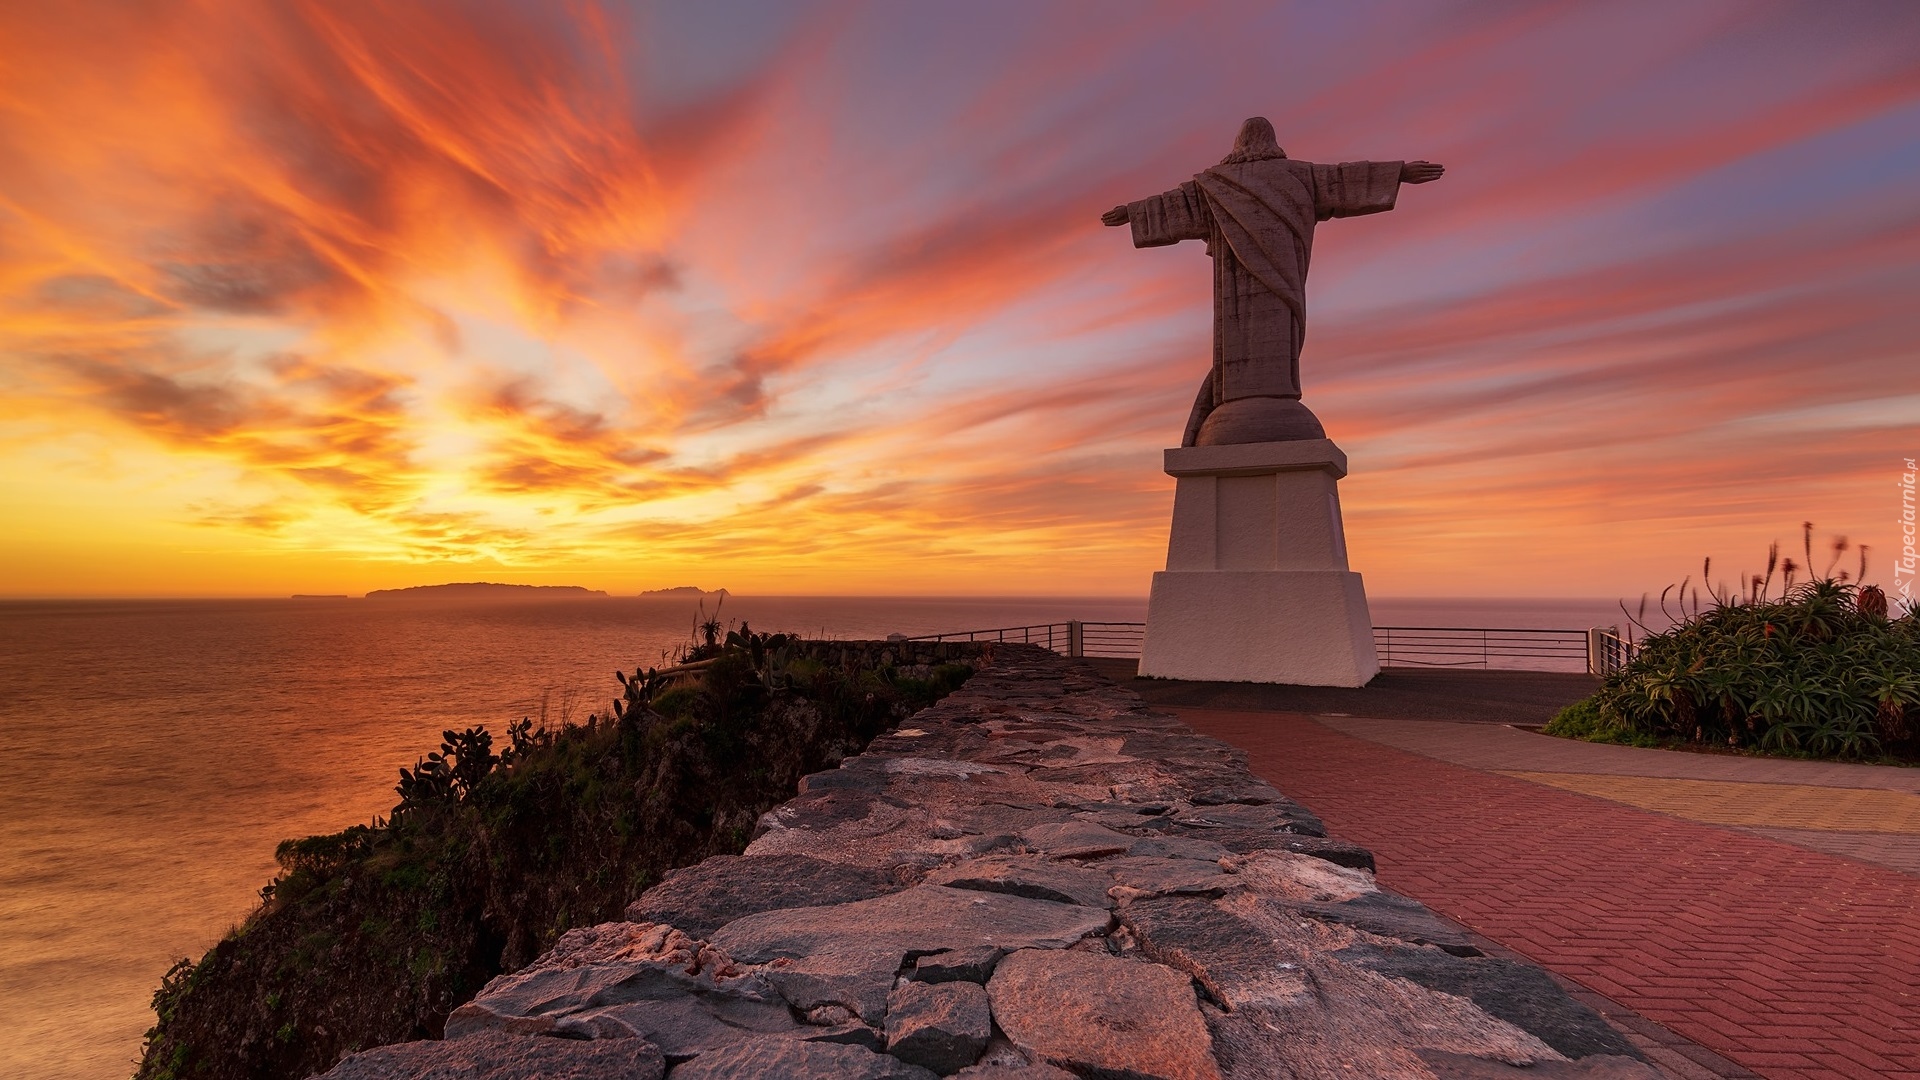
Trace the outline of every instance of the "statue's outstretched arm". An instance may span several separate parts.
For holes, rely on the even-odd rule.
[[[1197,436],[1206,419],[1214,407],[1213,371],[1210,369],[1201,384],[1182,438],[1181,447],[1190,447],[1196,445]]]
[[[1101,215],[1102,223],[1111,227],[1130,225],[1134,247],[1153,247],[1170,245],[1185,240],[1206,240],[1210,238],[1212,221],[1210,209],[1195,182],[1189,181],[1167,192],[1114,207]]]

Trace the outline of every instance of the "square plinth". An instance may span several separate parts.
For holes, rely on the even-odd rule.
[[[1379,670],[1361,576],[1343,569],[1158,572],[1153,577],[1147,626],[1139,670],[1141,677],[1353,687],[1364,686]]]
[[[1337,686],[1362,686],[1379,671],[1361,578],[1349,569],[1337,484],[1346,472],[1346,456],[1328,439],[1284,442],[1177,448],[1166,452],[1166,471],[1177,480],[1166,571],[1154,576],[1140,674],[1151,677]]]

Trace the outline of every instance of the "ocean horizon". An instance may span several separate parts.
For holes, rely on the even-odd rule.
[[[526,716],[556,724],[604,711],[618,690],[613,672],[669,663],[690,640],[699,602],[676,596],[463,603],[270,599],[0,600],[0,713],[12,750],[8,781],[0,791],[0,992],[14,1005],[0,1021],[0,1074],[31,1080],[125,1077],[138,1053],[152,991],[174,959],[199,956],[251,911],[274,872],[273,848],[283,839],[339,830],[390,811],[399,769],[438,746],[442,730],[483,724],[501,736],[508,722]],[[836,639],[912,636],[1066,621],[1143,621],[1146,598],[730,596],[718,610],[722,623]],[[1626,622],[1611,599],[1379,598],[1371,600],[1375,625],[1582,629]]]

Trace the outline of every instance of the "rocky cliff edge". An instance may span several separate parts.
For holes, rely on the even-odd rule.
[[[445,1038],[368,1050],[343,1060],[325,1080],[828,1078],[1128,1078],[1132,1080],[1383,1078],[1640,1080],[1659,1076],[1620,1034],[1531,965],[1481,955],[1456,928],[1374,882],[1369,852],[1329,836],[1314,815],[1250,773],[1237,750],[1199,735],[1076,663],[1031,646],[1007,646],[967,686],[834,770],[805,778],[799,796],[766,815],[745,855],[717,857],[671,875],[628,907],[627,921],[574,930],[531,966],[498,979],[448,1020]]]

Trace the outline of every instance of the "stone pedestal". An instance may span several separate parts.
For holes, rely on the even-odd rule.
[[[1346,457],[1330,440],[1320,439],[1187,447],[1165,451],[1165,470],[1178,480],[1166,571],[1154,574],[1140,672],[1147,677],[1336,686],[1364,686],[1379,670],[1361,576],[1349,571],[1336,483],[1346,472]]]

